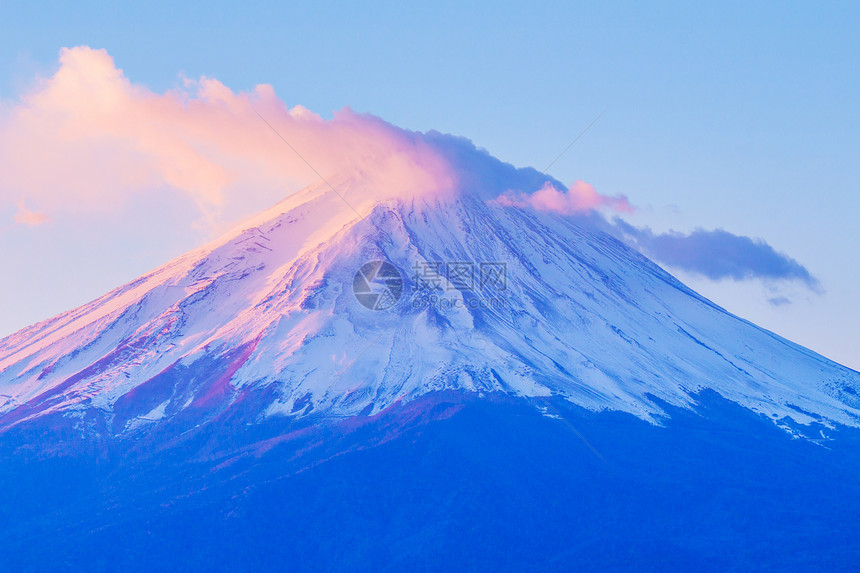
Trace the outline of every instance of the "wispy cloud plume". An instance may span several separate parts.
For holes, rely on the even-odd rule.
[[[328,121],[300,106],[289,108],[277,98],[272,86],[260,85],[248,93],[236,93],[214,79],[185,80],[178,89],[159,94],[128,80],[106,51],[80,47],[61,50],[58,70],[17,102],[0,109],[0,202],[31,205],[14,219],[21,224],[35,225],[56,213],[111,212],[137,194],[167,189],[192,201],[209,222],[235,218],[249,203],[257,209],[281,199],[290,192],[318,180],[318,176],[261,121],[258,112],[325,177],[360,176],[375,194],[438,192],[454,185],[454,176],[446,162],[419,135],[395,127],[379,119],[343,110]]]
[[[605,209],[617,212],[630,212],[634,210],[625,196],[610,197],[596,192],[593,186],[583,181],[577,181],[566,191],[559,190],[552,182],[547,181],[541,188],[533,193],[526,193],[522,191],[508,191],[496,199],[496,203],[507,206],[531,207],[541,211],[553,212],[567,215],[571,215],[601,209]]]
[[[636,227],[616,217],[612,222],[624,239],[635,246],[645,254],[664,264],[715,280],[725,279],[742,280],[757,279],[798,281],[814,291],[820,291],[819,282],[806,267],[791,257],[777,251],[764,240],[737,235],[721,229],[711,230],[698,229],[688,234],[673,232],[657,234],[650,229]],[[779,300],[774,305],[786,302]]]

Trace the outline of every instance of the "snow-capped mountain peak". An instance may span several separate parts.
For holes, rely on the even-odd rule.
[[[609,236],[570,218],[496,204],[477,193],[381,197],[352,191],[349,180],[333,188],[321,183],[293,196],[223,236],[88,304],[0,340],[0,424],[9,425],[49,413],[105,420],[115,433],[139,431],[193,408],[204,419],[232,406],[246,390],[265,391],[266,401],[250,414],[251,422],[271,416],[345,416],[375,412],[432,391],[450,389],[481,393],[501,392],[531,398],[559,395],[589,409],[615,409],[657,422],[662,414],[661,403],[694,408],[698,392],[708,389],[779,422],[860,425],[860,375],[735,317],[694,293],[637,252]]]

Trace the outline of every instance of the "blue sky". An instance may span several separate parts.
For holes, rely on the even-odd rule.
[[[607,196],[624,195],[639,209],[626,220],[659,232],[721,229],[760,239],[800,262],[820,281],[820,293],[799,284],[764,280],[715,280],[676,270],[677,276],[727,309],[854,368],[860,368],[860,304],[857,299],[860,262],[860,227],[855,223],[860,202],[860,4],[773,3],[690,6],[680,3],[505,3],[431,3],[418,7],[397,3],[347,4],[220,3],[182,4],[156,2],[134,7],[84,1],[74,6],[4,2],[0,54],[0,96],[9,106],[56,70],[60,48],[84,45],[106,50],[129,79],[159,93],[182,86],[182,78],[215,77],[234,91],[248,91],[265,82],[290,106],[300,104],[327,118],[346,105],[411,130],[437,130],[465,136],[506,162],[542,169],[603,111],[601,118],[549,171],[566,184],[582,179]],[[155,266],[201,241],[198,235],[170,229],[167,223],[155,233],[142,223],[140,237],[109,252],[99,245],[106,228],[79,233],[76,254],[42,261],[51,239],[33,231],[0,231],[0,260],[11,275],[4,278],[0,335],[83,302]]]

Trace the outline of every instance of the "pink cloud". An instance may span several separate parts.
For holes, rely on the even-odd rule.
[[[566,192],[558,190],[552,183],[547,182],[537,191],[530,194],[519,191],[509,191],[496,199],[496,203],[507,206],[531,207],[541,211],[555,212],[567,215],[586,212],[603,208],[618,212],[633,212],[633,208],[625,196],[610,197],[596,192],[593,186],[583,181],[576,181]]]
[[[18,210],[14,217],[14,221],[17,223],[33,227],[46,223],[49,219],[44,213],[33,211],[29,209],[23,204],[18,204]]]
[[[333,184],[362,176],[363,188],[350,187],[351,201],[360,207],[364,200],[392,197],[404,193],[442,192],[455,186],[455,177],[447,163],[422,139],[371,116],[356,114],[346,108],[327,121],[300,106],[290,108],[277,98],[271,85],[259,85],[251,92],[234,92],[215,79],[184,80],[179,88],[159,94],[128,80],[105,50],[79,47],[61,50],[58,70],[13,105],[0,108],[0,206],[27,203],[34,211],[19,212],[16,222],[34,225],[58,214],[112,213],[129,206],[137,195],[167,190],[194,204],[205,226],[223,226],[266,206],[319,179],[304,159]],[[298,158],[256,114],[262,115],[305,159]]]

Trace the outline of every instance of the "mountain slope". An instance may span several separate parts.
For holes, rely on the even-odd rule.
[[[694,409],[700,391],[711,390],[790,429],[816,422],[828,427],[860,425],[860,375],[725,312],[690,290],[629,247],[577,220],[494,204],[477,193],[461,192],[452,196],[375,199],[348,180],[336,192],[322,184],[290,198],[213,243],[189,253],[91,303],[18,332],[0,342],[0,427],[9,427],[50,414],[81,420],[79,430],[103,428],[110,434],[134,434],[191,412],[198,425],[233,407],[245,389],[266,393],[266,401],[245,415],[250,424],[275,416],[347,416],[379,412],[394,404],[436,391],[498,392],[532,398],[559,396],[591,410],[619,410],[657,423],[665,413],[662,404]],[[404,273],[404,293],[395,306],[382,312],[366,309],[352,292],[356,272],[367,261],[387,260]],[[429,302],[418,275],[434,264],[504,265],[504,284],[498,281],[487,290],[441,279]]]

